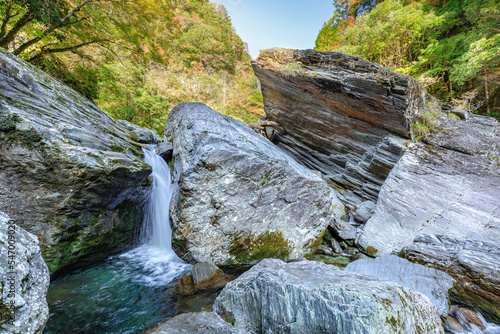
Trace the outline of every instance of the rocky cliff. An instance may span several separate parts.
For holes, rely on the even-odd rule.
[[[469,117],[450,117],[433,106],[432,98],[423,94],[412,79],[396,74],[361,59],[336,53],[279,49],[264,50],[252,65],[262,84],[267,122],[276,122],[283,128],[275,140],[277,146],[290,153],[300,162],[313,169],[321,171],[333,186],[341,190],[345,204],[363,224],[358,229],[357,246],[369,255],[399,254],[413,261],[445,271],[453,277],[456,283],[451,294],[452,298],[478,308],[497,323],[500,318],[498,280],[500,276],[500,261],[498,244],[500,229],[500,125],[492,118],[473,115]],[[416,122],[424,116],[432,118],[430,133],[418,141],[414,140],[413,132]]]
[[[0,50],[0,189],[0,210],[10,215],[20,226],[39,237],[44,257],[52,273],[69,268],[88,264],[132,243],[134,226],[141,221],[141,204],[145,195],[146,179],[152,169],[142,161],[141,146],[134,141],[137,137],[122,125],[116,123],[90,101],[52,78],[5,51]]]
[[[175,107],[171,112],[166,126],[165,139],[173,142],[174,178],[179,187],[172,194],[171,215],[175,238],[183,241],[191,258],[199,262],[210,261],[217,263],[255,263],[264,258],[271,257],[292,260],[314,252],[321,243],[323,232],[329,224],[334,224],[341,230],[346,224],[339,219],[345,214],[343,205],[338,199],[334,190],[318,175],[302,166],[262,136],[256,133],[243,123],[223,116],[201,103],[184,103]]]
[[[279,123],[287,134],[277,136],[276,144],[306,166],[322,172],[331,185],[344,191],[345,204],[354,210],[365,201],[375,202],[383,182],[404,151],[404,140],[411,138],[411,126],[424,104],[419,87],[413,79],[389,71],[377,65],[358,58],[337,53],[282,49],[263,50],[256,61],[252,63],[255,72],[261,83],[267,120]]]

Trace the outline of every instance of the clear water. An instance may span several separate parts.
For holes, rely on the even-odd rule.
[[[171,180],[170,171],[164,160],[156,154],[153,147],[144,150],[146,163],[152,166],[153,171],[152,175],[153,181],[151,196],[147,205],[141,232],[141,238],[143,245],[128,252],[108,259],[104,263],[88,268],[75,271],[52,282],[47,297],[50,310],[50,317],[44,333],[140,333],[158,323],[183,311],[182,302],[177,299],[174,281],[190,270],[191,266],[178,258],[171,248],[171,233],[169,217],[169,208],[171,193]],[[213,301],[213,296],[209,296],[201,302]],[[196,311],[198,307],[196,303],[188,309]]]

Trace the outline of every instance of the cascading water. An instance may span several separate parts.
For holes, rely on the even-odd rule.
[[[163,159],[155,152],[154,148],[143,149],[145,156],[144,161],[152,167],[153,171],[151,175],[153,182],[150,198],[145,214],[145,218],[141,230],[140,237],[143,243],[163,249],[167,252],[172,253],[171,244],[171,232],[169,216],[168,204],[171,200],[171,177],[170,170],[164,159]]]
[[[191,267],[182,261],[173,251],[171,247],[171,231],[169,213],[169,206],[171,198],[171,175],[170,170],[165,160],[156,153],[154,145],[143,149],[145,156],[144,161],[152,167],[153,171],[151,175],[153,182],[151,194],[144,215],[144,221],[141,229],[140,238],[143,245],[127,253],[121,255],[122,258],[126,258],[144,268],[144,274],[142,278],[145,283],[149,285],[162,285],[167,284]]]
[[[142,245],[126,253],[111,257],[103,263],[90,268],[78,270],[51,283],[47,297],[51,314],[44,333],[130,333],[140,333],[159,322],[179,313],[179,303],[174,282],[176,278],[190,270],[191,266],[178,258],[171,248],[171,232],[169,216],[169,208],[171,193],[171,181],[170,170],[167,164],[155,151],[154,145],[143,149],[145,156],[144,161],[152,167],[152,191],[144,213],[144,219],[140,235]],[[201,309],[192,308],[185,311],[201,311]]]

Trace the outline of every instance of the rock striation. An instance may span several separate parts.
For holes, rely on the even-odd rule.
[[[129,122],[125,120],[117,120],[116,123],[123,126],[127,129],[133,134],[132,138],[140,143],[153,144],[158,144],[162,142],[162,140],[154,130],[149,129],[141,127],[135,124]]]
[[[248,333],[236,328],[235,328],[230,324],[221,319],[221,317],[214,313],[204,312],[199,312],[197,313],[187,313],[176,316],[163,323],[153,330],[147,333],[154,334],[172,334],[170,333],[181,334],[244,334]]]
[[[172,194],[171,210],[174,238],[183,240],[192,259],[199,262],[212,261],[217,264],[228,263],[255,263],[266,257],[272,257],[293,260],[314,252],[321,243],[323,232],[329,224],[335,224],[344,213],[344,208],[332,189],[316,174],[302,166],[266,139],[241,122],[225,117],[201,103],[184,103],[175,107],[170,113],[166,127],[165,140],[173,142],[174,178],[179,187]],[[338,227],[342,229],[342,222],[337,222]]]
[[[412,263],[407,260],[394,255],[387,255],[374,259],[359,259],[347,265],[344,271],[371,276],[383,280],[394,282],[402,285],[414,291],[426,295],[437,308],[441,316],[445,318],[448,314],[449,308],[448,291],[453,285],[453,279],[445,272],[423,266],[418,264]]]
[[[48,269],[42,257],[37,238],[17,225],[4,213],[0,211],[0,287],[0,326],[2,333],[23,334],[41,334],[49,317],[49,309],[47,304],[46,295],[50,279]]]
[[[214,311],[218,313],[231,313],[234,317],[234,326],[250,333],[346,333],[444,333],[440,317],[436,308],[425,295],[413,291],[396,283],[381,280],[368,276],[345,272],[334,266],[312,261],[287,263],[274,259],[265,259],[235,280],[227,284],[215,301]]]
[[[376,256],[401,252],[403,256],[413,261],[433,266],[450,274],[458,282],[451,295],[458,300],[470,302],[471,306],[479,307],[491,320],[500,321],[500,291],[497,286],[500,275],[500,255],[498,245],[500,238],[500,123],[493,118],[473,115],[466,122],[443,116],[440,120],[442,130],[426,138],[424,143],[413,145],[403,156],[391,172],[381,190],[375,213],[367,223],[358,241],[360,246],[377,250]]]
[[[390,71],[359,58],[337,53],[275,48],[262,51],[260,55],[252,64],[254,70],[261,83],[267,120],[281,125],[286,135],[275,133],[277,146],[289,153],[307,167],[321,172],[332,186],[343,189],[346,206],[354,212],[359,205],[371,206],[365,201],[376,202],[381,185],[404,151],[405,140],[411,138],[411,126],[424,104],[419,87],[413,79]]]
[[[461,304],[466,304],[473,308],[479,309],[486,318],[496,323],[500,323],[500,248],[497,243],[461,238],[455,238],[445,235],[424,235],[416,238],[411,245],[402,249],[401,255],[413,262],[421,263],[446,272],[453,276],[456,282],[455,286],[451,291],[450,297]]]
[[[152,169],[142,161],[141,146],[132,139],[135,135],[123,126],[118,124],[90,101],[66,86],[9,53],[0,50],[0,190],[0,209],[8,214],[23,228],[39,237],[43,254],[51,273],[91,263],[123,248],[132,246],[135,224],[141,221],[141,207],[146,191],[147,177]]]

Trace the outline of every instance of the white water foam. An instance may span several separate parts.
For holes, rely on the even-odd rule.
[[[189,270],[192,266],[186,263],[179,258],[172,249],[171,244],[171,235],[172,233],[170,224],[169,211],[171,196],[171,176],[170,169],[164,159],[157,154],[154,146],[149,146],[143,150],[145,156],[144,161],[152,167],[153,171],[151,175],[153,181],[151,194],[145,211],[143,224],[141,229],[140,238],[143,245],[119,256],[131,265],[142,269],[143,274],[135,278],[149,286],[162,286],[168,284]]]

